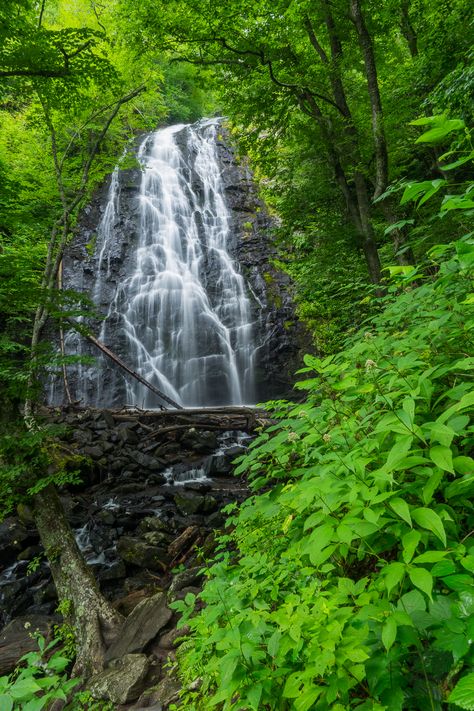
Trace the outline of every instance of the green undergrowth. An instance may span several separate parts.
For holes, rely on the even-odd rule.
[[[400,273],[385,299],[385,307],[339,354],[322,359],[307,355],[298,388],[307,395],[305,403],[271,402],[269,411],[277,423],[260,433],[236,471],[247,475],[254,493],[239,509],[230,507],[231,532],[220,539],[220,553],[207,572],[208,580],[200,597],[205,606],[195,615],[195,598],[190,593],[184,602],[175,603],[194,636],[179,658],[185,689],[180,709],[265,709],[307,711],[378,711],[474,709],[474,504],[474,463],[472,455],[474,393],[472,388],[474,307],[472,288],[474,241],[470,236],[431,250],[432,277],[425,277],[410,268],[395,268]]]

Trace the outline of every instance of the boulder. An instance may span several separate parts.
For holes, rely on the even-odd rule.
[[[107,668],[90,679],[88,683],[88,688],[94,698],[108,700],[117,705],[130,703],[138,699],[144,688],[144,683],[149,665],[147,656],[143,654],[128,654],[116,660]]]
[[[173,613],[167,606],[166,595],[161,592],[144,600],[137,605],[126,619],[119,632],[117,640],[107,650],[105,657],[106,662],[134,652],[142,651],[146,646],[169,622]]]
[[[186,516],[198,513],[210,513],[216,509],[217,505],[216,499],[210,495],[203,495],[187,490],[176,494],[175,493],[174,500],[179,512]]]
[[[166,567],[169,561],[169,557],[166,548],[161,548],[157,546],[148,544],[146,541],[128,536],[124,536],[118,540],[117,547],[118,554],[125,562],[154,571],[163,571]]]

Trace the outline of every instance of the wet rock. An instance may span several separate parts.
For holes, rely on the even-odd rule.
[[[29,561],[39,556],[43,553],[43,547],[39,545],[32,545],[34,546],[29,546],[22,551],[17,555],[17,561]]]
[[[192,493],[189,491],[182,491],[184,492],[175,494],[174,500],[179,511],[185,516],[199,513],[209,513],[215,510],[217,506],[217,501],[212,495],[204,495]]]
[[[121,628],[117,640],[106,652],[105,659],[109,661],[130,653],[144,650],[146,646],[167,624],[171,620],[173,612],[167,607],[166,597],[165,593],[159,593],[149,598],[144,600],[138,604],[126,619]]]
[[[123,561],[121,560],[115,562],[111,565],[106,567],[102,567],[98,575],[99,582],[106,582],[118,580],[126,576],[126,569]]]
[[[145,533],[149,532],[154,531],[166,532],[169,528],[168,524],[166,524],[158,515],[153,517],[147,517],[143,518],[139,525],[138,529],[140,533]],[[157,498],[163,500],[163,497],[153,497],[154,499]]]
[[[94,460],[98,460],[102,458],[103,454],[103,450],[100,446],[94,445],[96,446],[92,446],[86,445],[88,446],[83,447],[83,453],[87,456]]]
[[[208,431],[198,430],[191,428],[181,437],[181,446],[187,447],[193,451],[205,453],[211,452],[217,448],[217,436],[214,432]]]
[[[117,544],[117,551],[119,556],[127,563],[158,572],[165,570],[169,561],[169,557],[166,548],[162,548],[153,545],[149,545],[146,541],[128,536],[121,537]]]
[[[116,704],[125,704],[137,700],[144,688],[144,682],[149,666],[147,656],[143,654],[128,654],[123,657],[114,661],[108,668],[91,678],[88,683],[88,688],[94,698],[108,700]]]

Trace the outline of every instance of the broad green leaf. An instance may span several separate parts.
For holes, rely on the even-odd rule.
[[[410,514],[410,509],[406,501],[398,497],[396,497],[388,501],[391,507],[399,517],[406,521],[412,527],[412,522]]]
[[[258,711],[259,707],[259,704],[263,689],[263,684],[259,683],[252,686],[247,692],[247,698],[249,702],[252,709],[255,709],[255,711]]]
[[[396,638],[397,630],[397,624],[395,620],[393,615],[388,617],[382,628],[382,641],[384,646],[387,651],[389,651],[393,644]]]
[[[438,422],[428,423],[427,429],[431,442],[437,442],[445,447],[450,447],[454,436],[455,436],[455,432],[450,426],[442,424]]]
[[[471,457],[465,456],[459,456],[454,458],[453,459],[453,466],[455,471],[463,475],[474,475],[474,461]]]
[[[435,469],[424,486],[422,490],[422,494],[423,502],[426,505],[430,503],[433,497],[434,493],[438,488],[441,483],[445,477],[444,472],[438,469]]]
[[[463,497],[469,496],[474,493],[474,473],[473,475],[467,476],[457,480],[448,485],[444,490],[444,494],[445,498],[449,499],[453,499],[460,496]]]
[[[452,574],[456,572],[456,565],[450,560],[441,560],[436,562],[431,571],[432,575],[436,577],[443,577]]]
[[[279,649],[280,642],[281,638],[281,632],[277,629],[272,635],[268,641],[267,645],[267,649],[270,656],[275,657]]]
[[[7,696],[1,693],[0,698],[0,708],[4,711],[12,711],[13,707],[13,702],[10,696]]]
[[[461,678],[456,685],[448,698],[448,701],[467,711],[474,711],[474,673],[470,673]]]
[[[312,688],[306,689],[301,693],[299,697],[295,699],[294,706],[296,711],[307,711],[313,708],[314,703],[318,698],[321,694],[323,690],[322,688],[313,686]]]
[[[415,558],[413,562],[418,564],[427,563],[436,563],[444,559],[449,553],[449,551],[428,551],[423,553]]]
[[[429,453],[431,460],[439,467],[443,470],[449,472],[454,473],[452,454],[451,449],[447,446],[437,445],[430,448]]]
[[[403,563],[399,562],[394,562],[387,565],[383,570],[384,580],[385,586],[389,595],[394,587],[401,581],[405,573],[406,567]]]
[[[455,591],[459,592],[470,591],[472,592],[474,588],[474,577],[466,574],[459,574],[449,575],[443,578],[443,583],[449,588]]]
[[[434,510],[427,508],[421,507],[412,511],[412,517],[414,521],[424,528],[434,533],[446,547],[446,535],[442,521],[438,514]]]
[[[421,534],[416,530],[413,530],[402,536],[402,541],[403,550],[402,552],[405,563],[409,563],[412,559],[416,549],[421,539]]]
[[[409,576],[412,583],[429,597],[431,601],[432,597],[433,578],[430,572],[423,568],[410,568],[409,571]]]
[[[41,691],[41,688],[31,676],[30,678],[20,679],[15,682],[11,688],[9,693],[10,693],[13,699],[19,700],[26,699],[32,696],[39,691]]]

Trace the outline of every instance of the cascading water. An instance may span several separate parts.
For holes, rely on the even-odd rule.
[[[114,254],[114,227],[120,216],[120,183],[118,169],[113,174],[104,215],[97,231],[96,258],[96,277],[92,297],[97,306],[106,310],[107,315],[101,326],[100,340],[108,344],[119,332],[122,345],[120,354],[130,367],[178,403],[185,406],[204,406],[253,404],[256,399],[254,383],[255,332],[250,301],[245,281],[229,253],[230,214],[225,202],[216,144],[219,123],[217,119],[202,121],[192,126],[177,125],[159,130],[144,139],[137,154],[142,171],[137,220],[138,232],[133,270],[120,281],[111,297],[110,290],[110,261]],[[100,370],[110,366],[101,358],[95,367],[81,367],[76,396],[83,404],[108,405],[108,385],[104,386]],[[126,403],[142,407],[157,407],[161,401],[144,386],[130,377],[126,382]],[[77,336],[72,336],[69,351],[78,352]],[[118,371],[113,377],[122,378]]]

